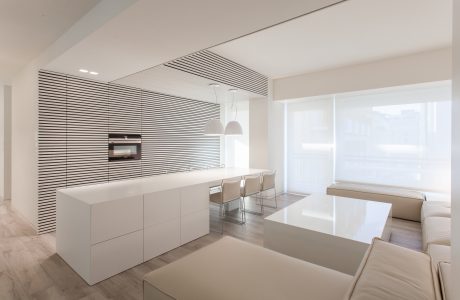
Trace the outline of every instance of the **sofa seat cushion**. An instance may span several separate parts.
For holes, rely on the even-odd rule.
[[[451,209],[452,208],[441,205],[435,205],[431,204],[425,205],[425,203],[422,207],[421,217],[421,221],[424,222],[425,219],[429,217],[445,217],[450,218],[451,216]]]
[[[425,254],[391,244],[378,239],[374,239],[355,276],[354,281],[345,299],[362,300],[392,300],[396,299],[415,300],[436,300],[440,298],[440,293],[434,281],[435,277],[432,270],[430,257]]]
[[[305,299],[342,300],[353,278],[348,275],[300,260],[254,245],[229,237],[225,237],[220,240],[193,253],[183,258],[147,274],[144,278],[144,299],[198,299],[202,300],[213,299],[269,299]]]
[[[423,228],[422,227],[423,248],[426,252],[429,244],[433,244],[444,245],[450,246],[451,242],[451,219],[444,217],[427,217],[422,224]]]
[[[429,244],[427,250],[427,254],[429,254],[431,258],[433,264],[436,269],[437,269],[440,262],[451,262],[451,246],[433,244]]]
[[[327,194],[344,197],[368,200],[392,203],[392,213],[393,217],[403,219],[420,222],[421,208],[426,196],[423,193],[416,191],[404,189],[362,184],[342,183],[337,183],[327,187]]]
[[[439,276],[443,298],[443,300],[453,300],[454,298],[452,289],[453,289],[452,275],[450,274],[452,273],[451,264],[446,262],[440,262],[438,267],[439,269]]]

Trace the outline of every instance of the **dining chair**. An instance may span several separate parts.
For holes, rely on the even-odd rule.
[[[241,195],[243,203],[245,203],[245,199],[250,196],[256,195],[256,199],[258,199],[260,194],[261,186],[261,176],[259,175],[253,175],[251,176],[245,176],[243,179],[243,185],[241,189]],[[263,209],[264,205],[263,203],[263,199],[261,198],[260,212],[245,209],[245,212],[258,215],[263,215]],[[245,204],[243,205],[246,206]]]
[[[260,192],[262,193],[269,190],[274,190],[274,196],[275,206],[266,205],[266,203],[264,206],[273,208],[277,208],[277,200],[276,185],[275,180],[276,182],[276,170],[271,172],[262,174],[262,178],[260,188]],[[263,204],[263,198],[262,196],[260,197],[261,201],[261,207]]]
[[[220,207],[219,214],[221,217],[221,233],[223,233],[224,220],[225,212],[224,206],[230,202],[239,200],[240,202],[241,219],[240,224],[244,224],[246,220],[245,214],[244,203],[241,202],[241,197],[240,193],[241,187],[241,179],[236,180],[225,180],[221,182],[220,191],[216,191],[210,194],[210,201],[219,205]]]

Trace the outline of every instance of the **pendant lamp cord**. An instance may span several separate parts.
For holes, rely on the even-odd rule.
[[[237,116],[238,112],[237,105],[235,103],[235,92],[232,92],[232,110],[234,106],[235,108],[235,121],[237,120]]]

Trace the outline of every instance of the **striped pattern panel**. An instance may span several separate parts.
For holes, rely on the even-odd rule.
[[[108,182],[108,84],[71,76],[67,76],[67,187],[96,183]]]
[[[139,89],[121,85],[109,84],[109,133],[134,134],[141,134],[142,116],[141,89]],[[142,175],[141,160],[133,160],[129,161],[109,161],[109,181],[120,180],[132,178],[141,177]]]
[[[220,162],[220,137],[203,136],[203,130],[206,123],[210,118],[220,118],[220,105],[151,92],[143,90],[142,97],[142,138],[143,142],[142,161],[142,175],[147,176],[165,173],[183,171],[193,168],[202,168],[208,166],[218,166]]]
[[[204,50],[180,58],[165,64],[165,66],[205,78],[214,81],[229,85],[264,96],[267,96],[268,92],[268,78],[265,76],[257,72],[228,59],[208,50]]]
[[[38,233],[43,233],[55,231],[56,200],[55,199],[56,189],[66,187],[66,77],[59,74],[39,71],[39,111],[38,152],[39,156],[38,163],[38,229]]]

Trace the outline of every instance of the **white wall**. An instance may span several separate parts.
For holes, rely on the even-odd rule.
[[[262,98],[253,98],[249,100],[249,166],[253,168],[269,169],[269,161],[268,152],[269,148],[268,139],[268,109],[269,103],[266,97]]]
[[[38,154],[37,150],[38,114],[38,64],[30,64],[27,68],[23,69],[12,81],[13,88],[12,93],[12,165],[11,173],[12,175],[11,196],[13,209],[28,221],[36,228],[37,226],[37,208],[38,186],[37,178],[38,174]]]
[[[5,112],[4,106],[5,100],[5,88],[4,86],[0,84],[0,200],[6,199],[4,197],[4,176],[5,172],[4,167],[4,144],[5,146],[4,139],[4,128],[5,122],[4,124]]]
[[[273,80],[274,100],[283,100],[307,97],[373,89],[427,82],[446,80],[451,79],[452,48],[446,48],[444,49],[430,51],[373,62],[318,72],[277,79]]]
[[[452,209],[452,252],[453,266],[452,283],[460,277],[460,185],[458,184],[460,181],[460,1],[454,1],[453,20],[453,101],[452,124]],[[454,295],[460,295],[460,286],[457,284],[453,284],[454,288]]]
[[[7,200],[11,199],[11,135],[12,103],[12,91],[11,86],[4,86],[4,188],[3,199]]]

